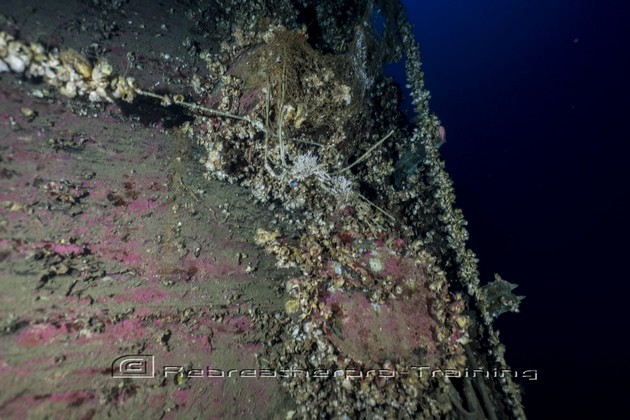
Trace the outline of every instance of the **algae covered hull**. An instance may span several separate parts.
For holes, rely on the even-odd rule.
[[[0,23],[0,96],[1,200],[0,279],[2,310],[0,414],[4,417],[202,417],[295,418],[340,417],[501,418],[524,417],[515,378],[531,378],[535,371],[510,371],[491,321],[502,312],[517,310],[521,298],[512,293],[515,286],[499,278],[481,288],[474,255],[466,246],[467,234],[462,213],[453,207],[454,192],[436,148],[445,140],[440,120],[429,112],[418,47],[399,2],[232,1],[166,2],[150,6],[134,2],[94,1],[91,8],[78,3],[51,14],[46,4],[2,11]],[[382,73],[386,63],[404,59],[416,117],[410,122],[400,110],[400,86]]]

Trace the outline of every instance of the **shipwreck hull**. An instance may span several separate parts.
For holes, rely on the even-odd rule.
[[[429,111],[417,47],[399,2],[357,2],[341,14],[325,12],[338,2],[233,2],[218,6],[173,6],[168,12],[172,23],[187,22],[188,30],[159,26],[162,36],[185,49],[186,57],[142,50],[141,43],[154,35],[112,25],[97,55],[86,46],[81,27],[62,26],[71,40],[45,45],[34,38],[24,12],[0,22],[0,89],[1,207],[0,271],[2,334],[0,338],[0,417],[138,417],[313,418],[317,417],[524,418],[519,393],[492,322],[499,313],[517,309],[521,298],[511,294],[514,286],[500,279],[481,288],[474,255],[466,246],[467,235],[462,213],[453,207],[454,192],[437,150],[445,137],[438,118]],[[102,2],[97,14],[75,5],[67,13],[88,16],[85,33],[102,21],[137,16],[143,28],[152,24],[143,5]],[[400,110],[400,89],[382,73],[385,63],[404,57],[416,115],[410,122]],[[156,76],[173,83],[154,83]]]

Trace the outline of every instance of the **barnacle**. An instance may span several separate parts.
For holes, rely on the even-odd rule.
[[[38,43],[27,44],[16,40],[5,32],[0,32],[0,72],[12,71],[18,73],[23,73],[31,77],[43,77],[46,82],[58,88],[59,93],[70,98],[78,96],[87,96],[91,102],[109,101],[120,99],[130,102],[134,99],[137,93],[137,87],[133,78],[121,76],[112,76],[112,66],[104,60],[100,60],[93,66],[85,56],[74,50],[63,50],[59,53],[51,52],[47,53],[44,47]]]
[[[99,82],[107,80],[112,73],[113,69],[111,65],[106,61],[104,60],[99,60],[92,70],[91,77],[94,82]]]

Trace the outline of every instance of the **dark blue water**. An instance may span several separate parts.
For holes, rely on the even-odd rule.
[[[537,0],[417,1],[404,1],[421,47],[427,86],[432,93],[431,108],[442,119],[447,131],[447,143],[441,150],[458,195],[458,206],[464,209],[471,235],[470,245],[481,259],[482,280],[491,280],[494,272],[519,285],[518,292],[527,296],[520,314],[505,314],[498,323],[512,369],[539,369],[539,381],[524,383],[524,405],[529,418],[583,418],[620,414],[630,393],[628,336],[630,319],[629,220],[630,178],[629,174],[630,70],[630,13],[624,1]]]

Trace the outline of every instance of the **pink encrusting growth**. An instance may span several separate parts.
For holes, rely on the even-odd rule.
[[[3,222],[0,243],[0,276],[3,280],[0,296],[1,317],[8,332],[0,337],[0,377],[0,418],[38,418],[47,413],[66,418],[90,418],[106,404],[112,403],[113,415],[162,416],[164,405],[179,405],[178,416],[199,412],[200,406],[215,414],[250,417],[273,406],[280,387],[279,381],[240,381],[225,388],[225,382],[203,379],[189,384],[190,389],[184,389],[172,379],[163,388],[154,382],[124,384],[111,377],[111,362],[123,354],[152,353],[159,363],[203,368],[211,365],[223,369],[256,368],[255,354],[264,350],[259,342],[246,343],[242,336],[256,331],[247,312],[248,304],[230,301],[230,296],[257,278],[246,271],[248,264],[256,268],[266,256],[258,256],[252,239],[232,237],[231,229],[213,194],[197,194],[197,188],[182,186],[193,181],[171,164],[175,150],[172,136],[152,127],[131,128],[116,106],[110,105],[96,118],[85,118],[64,111],[65,103],[49,104],[20,92],[20,103],[0,101],[0,123],[3,165],[0,169],[0,218]],[[31,122],[15,117],[25,105],[56,120],[54,127],[39,117]],[[257,401],[252,407],[234,407],[235,396]],[[14,90],[1,85],[0,99]],[[80,147],[68,140],[87,138]],[[47,380],[37,382],[43,371]],[[133,406],[140,399],[150,403]]]
[[[369,261],[374,258],[385,259],[381,270],[374,274],[378,281],[387,280],[398,286],[399,296],[380,304],[371,303],[366,295],[360,291],[326,293],[321,299],[334,327],[326,331],[328,338],[343,354],[350,356],[356,361],[376,363],[395,358],[409,364],[420,363],[439,363],[443,350],[435,339],[436,332],[440,324],[432,314],[430,298],[435,294],[429,290],[423,266],[417,264],[411,259],[393,253],[384,246],[362,256],[366,269],[371,266]]]
[[[389,275],[396,279],[400,278],[402,274],[401,267],[399,266],[400,262],[400,259],[394,256],[390,256],[385,259],[383,271],[384,275]]]
[[[65,339],[69,331],[65,324],[55,325],[48,323],[46,324],[37,324],[29,326],[16,337],[16,342],[23,347],[34,347],[49,344],[56,339]]]
[[[94,392],[83,390],[79,391],[49,392],[39,394],[26,396],[9,400],[3,404],[2,409],[10,418],[28,418],[30,413],[37,413],[44,414],[52,411],[56,412],[59,417],[70,418],[77,408],[83,405],[92,406],[98,404],[98,398]]]
[[[362,292],[356,292],[349,295],[334,292],[326,298],[327,305],[331,307],[335,319],[334,324],[338,330],[330,329],[327,334],[332,343],[345,354],[358,361],[376,363],[397,358],[408,363],[421,363],[436,362],[439,357],[433,337],[434,329],[437,324],[429,312],[426,301],[422,298],[389,302],[379,305],[372,304]],[[419,353],[423,354],[423,360],[416,357]]]
[[[63,256],[72,255],[81,255],[88,251],[86,247],[75,244],[53,244],[51,248],[53,252]]]

